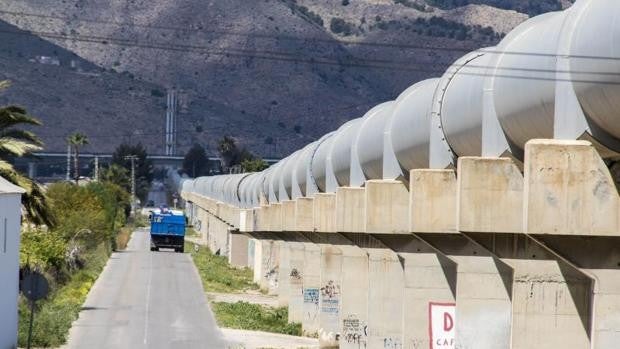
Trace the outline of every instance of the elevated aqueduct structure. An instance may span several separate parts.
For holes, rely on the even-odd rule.
[[[383,103],[262,172],[187,179],[171,174],[191,219],[210,248],[225,253],[233,264],[254,268],[255,281],[289,307],[289,320],[302,323],[304,332],[318,335],[324,347],[357,348],[461,348],[465,349],[532,348],[619,348],[620,340],[620,197],[607,165],[620,153],[620,0],[578,0],[569,10],[533,17],[508,34],[499,45],[469,53],[453,64],[442,77],[415,83],[393,101]]]

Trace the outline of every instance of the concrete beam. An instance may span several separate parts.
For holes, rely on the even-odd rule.
[[[409,195],[408,187],[403,182],[395,180],[371,180],[366,182],[366,197],[365,232],[376,234],[409,234]]]
[[[613,179],[604,162],[590,142],[582,141],[537,140],[526,143],[525,154],[525,213],[524,220],[526,233],[533,234],[579,235],[602,236],[618,236],[620,231],[620,198]]]
[[[409,231],[413,232],[432,233],[456,232],[456,218],[457,184],[455,170],[437,170],[421,169],[410,171],[410,196],[409,203],[410,207],[409,222]]]
[[[314,231],[325,233],[336,233],[336,193],[319,193],[315,194],[313,212],[314,210]]]
[[[314,229],[314,207],[313,198],[298,198],[295,202],[295,231],[302,232],[312,232]]]
[[[282,201],[282,213],[283,225],[282,227],[283,231],[290,232],[296,231],[295,220],[295,209],[296,203],[292,200]]]
[[[523,177],[519,169],[510,158],[503,158],[460,157],[458,161],[457,178],[457,229],[462,232],[500,232],[515,233],[523,231]]]
[[[336,227],[338,232],[347,233],[365,232],[366,197],[365,188],[351,187],[338,187],[336,194]]]
[[[255,228],[255,214],[254,209],[241,209],[239,212],[239,231],[243,233],[246,233],[253,232]]]
[[[269,220],[269,232],[279,232],[283,231],[283,211],[281,203],[273,203],[269,205],[270,207],[268,212]]]

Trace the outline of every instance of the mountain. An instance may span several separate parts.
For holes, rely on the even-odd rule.
[[[163,153],[166,91],[174,88],[179,95],[178,138],[181,153],[194,143],[201,143],[214,152],[216,141],[224,135],[232,135],[251,150],[265,156],[283,156],[337,127],[347,120],[361,116],[375,104],[394,98],[408,86],[422,79],[439,75],[451,62],[471,49],[496,44],[504,34],[533,14],[568,7],[570,3],[564,0],[243,0],[65,0],[61,1],[29,0],[0,0],[0,18],[7,29],[0,30],[0,60],[3,64],[0,77],[14,80],[14,87],[0,97],[0,102],[17,102],[26,106],[47,124],[42,132],[50,151],[65,150],[64,137],[73,130],[81,130],[91,137],[93,149],[110,149],[123,140],[142,141],[152,153]]]

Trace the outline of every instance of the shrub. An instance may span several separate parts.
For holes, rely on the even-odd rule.
[[[332,18],[330,24],[330,29],[333,33],[337,34],[341,34],[345,36],[348,36],[353,34],[354,26],[353,24],[348,22],[341,18]]]

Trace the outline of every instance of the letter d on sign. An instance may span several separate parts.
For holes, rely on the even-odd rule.
[[[429,335],[430,349],[455,349],[455,320],[456,322],[455,311],[456,305],[453,303],[437,303],[431,302],[429,305]]]
[[[451,314],[447,312],[444,312],[444,331],[447,332],[451,331],[453,328],[454,324],[453,319]]]

